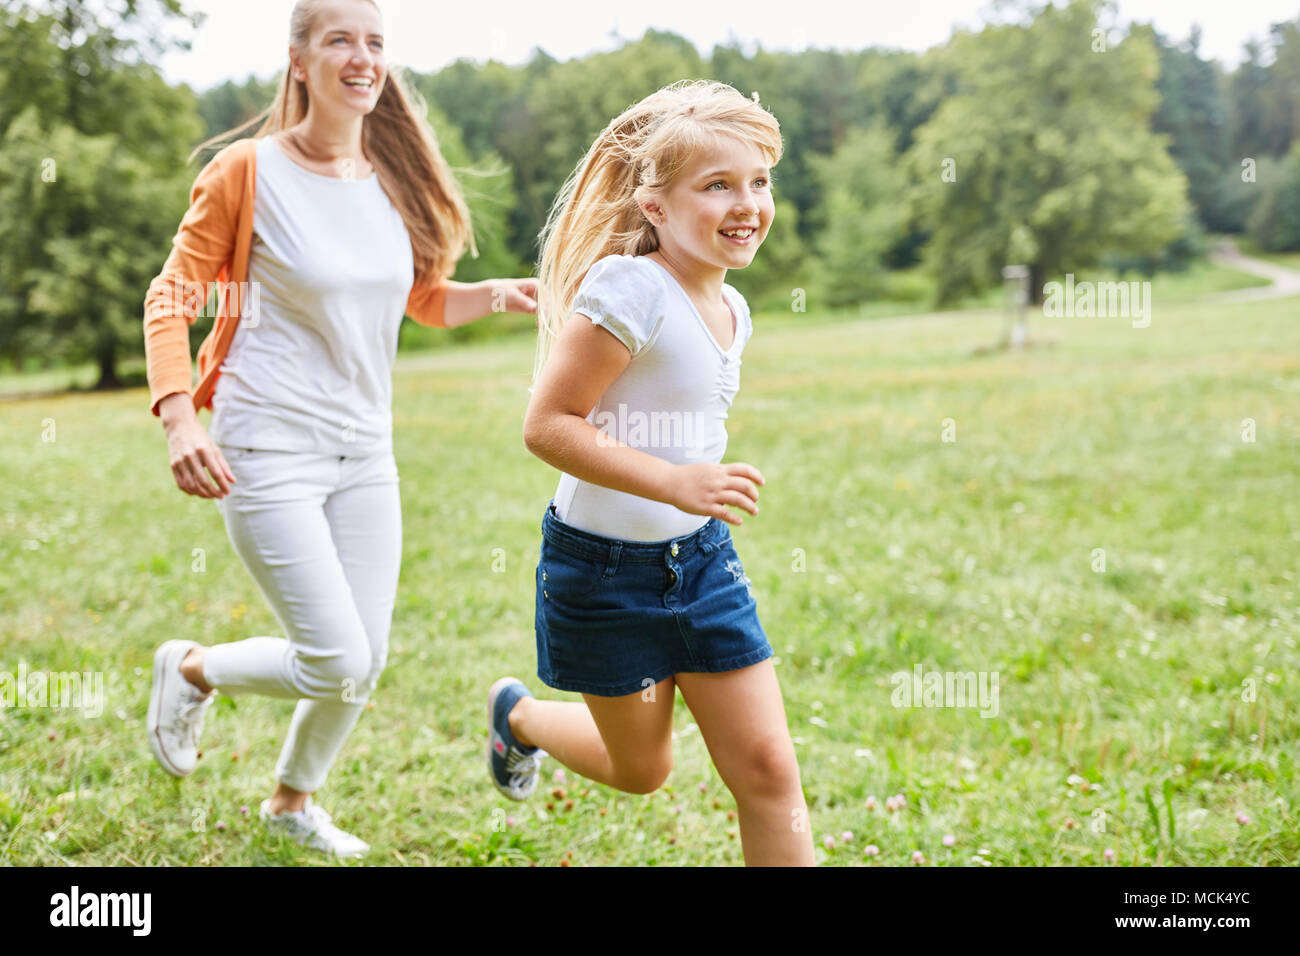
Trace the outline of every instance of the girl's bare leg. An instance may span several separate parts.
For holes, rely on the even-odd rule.
[[[779,686],[771,659],[739,670],[721,673],[678,673],[676,680],[702,734],[716,768],[736,800],[743,853],[747,865],[814,865],[812,832]]]
[[[671,735],[675,685],[671,677],[641,692],[614,698],[583,694],[585,703],[545,701],[523,696],[514,706],[508,718],[511,732],[523,745],[540,747],[566,767],[585,777],[630,793],[651,793],[663,783],[672,767],[672,744]]]

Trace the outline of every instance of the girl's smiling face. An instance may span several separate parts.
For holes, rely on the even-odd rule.
[[[641,204],[643,212],[656,229],[661,254],[679,264],[712,269],[739,269],[749,265],[770,227],[775,211],[770,185],[770,169],[758,146],[741,140],[716,138],[712,145],[694,155],[667,190]]]
[[[355,0],[337,0],[322,8],[315,22],[308,51],[291,50],[295,78],[307,83],[310,102],[316,106],[325,106],[331,111],[364,115],[373,111],[387,76],[383,52],[383,32],[381,15],[372,3]]]

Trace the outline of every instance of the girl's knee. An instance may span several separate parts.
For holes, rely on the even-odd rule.
[[[728,783],[733,792],[739,791],[752,796],[783,796],[799,788],[799,775],[796,755],[791,740],[786,736],[757,739],[750,744],[738,756],[737,764]]]

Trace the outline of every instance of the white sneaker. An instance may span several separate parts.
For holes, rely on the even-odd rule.
[[[213,703],[215,693],[204,694],[181,675],[180,664],[189,649],[198,645],[190,641],[173,640],[164,643],[155,654],[150,702],[147,715],[147,731],[151,748],[162,769],[179,778],[193,771],[198,755],[198,741],[206,711]]]
[[[275,816],[269,812],[270,800],[264,800],[260,808],[261,819],[266,822],[268,832],[284,834],[300,844],[345,858],[356,858],[365,855],[370,849],[368,844],[356,837],[341,830],[332,823],[330,814],[318,806],[308,797],[302,811],[294,812],[283,812]]]

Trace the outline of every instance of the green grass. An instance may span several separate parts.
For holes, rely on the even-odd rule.
[[[1151,327],[1134,330],[1127,319],[1032,319],[1033,350],[971,357],[1002,332],[998,311],[831,323],[758,317],[730,427],[729,459],[753,462],[767,475],[762,514],[734,532],[774,648],[822,862],[902,866],[920,849],[928,864],[1100,865],[1111,848],[1117,865],[1298,865],[1297,565],[1300,526],[1300,329],[1286,300],[1219,309],[1157,295]],[[176,782],[155,767],[143,734],[152,650],[169,637],[213,644],[279,629],[229,543],[215,503],[182,496],[169,473],[163,434],[142,390],[3,402],[0,670],[102,671],[108,705],[98,718],[50,707],[0,711],[0,860],[33,864],[327,864],[314,853],[264,837],[257,823],[292,704],[253,697],[223,698],[207,719],[203,758],[193,776]],[[404,508],[404,561],[387,672],[319,798],[340,823],[373,843],[373,864],[527,864],[712,864],[741,862],[733,804],[679,698],[675,767],[667,788],[643,798],[568,777],[565,800],[513,804],[498,797],[483,769],[485,689],[504,672],[523,676],[540,696],[564,699],[534,679],[532,585],[540,519],[557,475],[521,447],[532,343],[524,339],[402,357],[395,379],[395,437]],[[923,670],[999,673],[999,711],[891,706],[892,674]],[[866,798],[906,794],[903,811],[866,810]],[[957,441],[941,440],[949,418]]]

